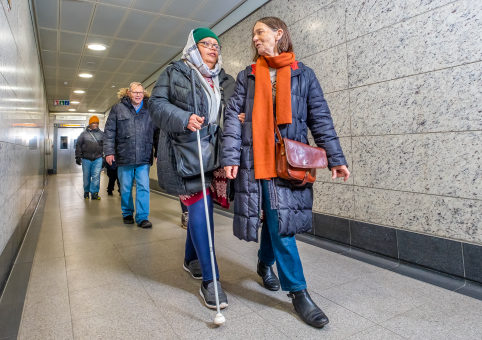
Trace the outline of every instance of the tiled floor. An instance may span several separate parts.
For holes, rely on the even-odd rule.
[[[212,325],[214,313],[203,306],[198,293],[200,282],[191,278],[182,268],[185,232],[180,226],[180,207],[177,201],[151,193],[151,220],[154,226],[148,231],[133,225],[127,226],[122,223],[119,196],[108,197],[103,189],[101,201],[83,201],[81,175],[57,175],[51,177],[46,189],[48,198],[25,305],[19,339],[303,339],[393,340],[398,339],[482,339],[482,302],[340,255],[303,243],[298,243],[311,296],[330,318],[330,324],[321,331],[302,324],[294,313],[289,299],[284,292],[271,292],[262,288],[256,272],[257,244],[244,242],[232,236],[231,219],[215,214],[215,240],[222,283],[228,295],[229,306],[224,312],[226,324],[217,328]],[[106,188],[106,179],[103,175],[101,188]]]

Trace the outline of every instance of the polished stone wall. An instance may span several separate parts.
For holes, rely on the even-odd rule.
[[[45,163],[44,150],[44,140],[47,110],[43,78],[39,61],[36,40],[29,1],[13,1],[11,10],[6,0],[0,0],[0,217],[0,290],[4,276],[9,269],[11,258],[15,255],[31,216],[34,210],[44,184]]]
[[[328,171],[320,171],[314,189],[314,211],[326,215],[482,245],[482,62],[482,2],[471,0],[345,0],[272,0],[221,36],[223,58],[225,70],[234,76],[252,62],[251,31],[256,20],[265,16],[278,16],[288,24],[294,42],[297,59],[314,69],[323,89],[332,113],[335,125],[353,176],[346,184],[340,180],[332,181]]]

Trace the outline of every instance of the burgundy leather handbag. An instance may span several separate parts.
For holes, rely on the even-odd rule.
[[[278,177],[291,181],[294,186],[302,186],[308,183],[314,183],[316,179],[316,169],[322,169],[327,167],[328,163],[325,149],[309,146],[309,145],[282,137],[275,119],[274,121],[275,129],[278,138],[278,142],[276,144],[276,165]]]

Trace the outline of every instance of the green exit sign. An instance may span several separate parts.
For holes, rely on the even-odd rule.
[[[54,106],[68,106],[70,105],[70,101],[68,100],[54,100],[53,103],[54,101]]]

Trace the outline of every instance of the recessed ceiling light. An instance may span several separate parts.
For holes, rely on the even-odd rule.
[[[82,94],[86,92],[82,90],[75,90],[74,93]]]
[[[107,49],[107,46],[106,45],[98,44],[89,44],[87,45],[89,49],[98,51],[102,51]]]
[[[87,110],[90,112],[95,112],[95,110]]]
[[[80,102],[78,101],[71,101],[70,104],[80,104]]]
[[[85,78],[90,78],[94,76],[92,74],[82,73],[83,74],[79,74],[79,76]]]
[[[69,111],[77,111],[74,109],[69,109]]]
[[[115,85],[114,85],[111,87],[115,87]]]

